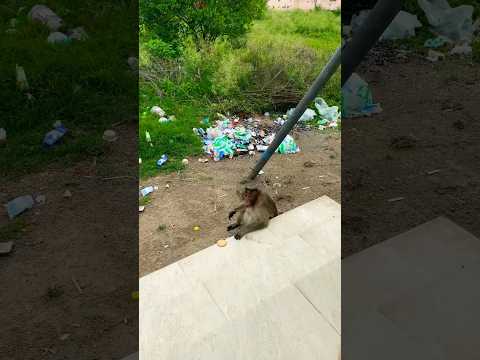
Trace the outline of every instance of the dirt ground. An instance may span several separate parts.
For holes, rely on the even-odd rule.
[[[218,162],[199,163],[197,158],[191,158],[187,168],[184,172],[158,176],[141,182],[142,186],[158,186],[158,190],[151,194],[151,201],[140,215],[140,277],[150,273],[213,244],[218,240],[228,236],[226,229],[228,222],[227,215],[229,210],[239,202],[235,190],[241,177],[246,176],[259,158],[257,153],[254,157],[246,157],[222,160]],[[268,193],[276,200],[279,211],[283,212],[325,195],[340,203],[340,176],[341,148],[339,131],[327,134],[317,131],[302,132],[292,134],[301,148],[301,153],[290,155],[275,154],[264,168],[265,173],[258,176]],[[200,231],[193,230],[197,225]]]
[[[452,58],[432,64],[419,55],[385,56],[385,52],[375,49],[357,72],[371,85],[375,101],[381,104],[383,112],[372,117],[344,120],[342,126],[342,256],[347,256],[439,216],[445,216],[480,237],[480,223],[477,218],[480,211],[480,101],[480,66],[465,59]]]
[[[0,258],[0,282],[2,289],[0,300],[0,359],[59,359],[120,359],[138,349],[138,301],[132,299],[132,292],[138,290],[138,254],[136,245],[138,237],[137,197],[137,123],[116,127],[119,139],[105,156],[85,161],[67,169],[58,164],[50,167],[41,173],[29,175],[15,181],[1,182],[0,195],[2,204],[15,197],[27,194],[46,195],[46,204],[38,205],[19,216],[26,224],[18,240],[13,253]],[[10,222],[3,206],[0,209],[0,227]],[[65,189],[73,195],[69,198],[64,198]],[[107,178],[122,176],[116,180]]]

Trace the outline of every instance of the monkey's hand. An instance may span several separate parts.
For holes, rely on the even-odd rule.
[[[231,210],[233,211],[230,211],[228,215],[228,219],[231,220],[231,218],[235,215],[236,211],[235,210]]]
[[[227,231],[231,231],[237,228],[238,226],[238,224],[232,224],[227,227]]]

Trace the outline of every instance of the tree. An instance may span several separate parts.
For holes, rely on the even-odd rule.
[[[197,45],[204,41],[210,42],[221,36],[235,38],[244,35],[254,20],[262,17],[266,9],[267,0],[140,0],[140,23],[165,42],[177,47],[187,36],[192,36]]]

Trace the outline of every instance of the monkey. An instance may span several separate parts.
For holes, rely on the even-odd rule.
[[[268,226],[269,220],[277,216],[279,214],[275,203],[269,195],[253,184],[247,184],[244,189],[243,193],[241,192],[238,193],[243,201],[241,205],[229,212],[228,217],[230,221],[237,212],[238,214],[236,223],[227,226],[227,232],[238,228],[238,232],[234,235],[235,239],[239,240],[248,233],[258,230],[260,230]]]

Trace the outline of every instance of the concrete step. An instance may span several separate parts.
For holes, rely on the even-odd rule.
[[[477,282],[480,277],[480,241],[471,234],[445,218],[439,218],[343,260],[342,265],[342,283],[343,297],[342,318],[343,326],[348,332],[343,333],[342,341],[346,350],[342,355],[345,360],[380,359],[456,359],[473,360],[479,357],[477,329],[480,318],[477,307],[480,302],[480,287]]]
[[[140,279],[140,359],[204,359],[199,354],[229,358],[231,353],[223,334],[231,334],[237,343],[249,343],[248,351],[256,351],[261,354],[269,354],[272,344],[285,341],[272,319],[278,316],[282,304],[285,312],[292,311],[288,305],[288,298],[299,307],[298,323],[290,321],[282,323],[285,331],[302,327],[303,320],[317,323],[317,330],[305,335],[307,349],[302,360],[319,359],[311,354],[311,343],[321,332],[326,340],[339,337],[340,292],[340,271],[335,275],[335,269],[339,270],[340,248],[340,206],[325,196],[273,219],[268,228],[249,234],[241,240],[229,239],[227,247],[221,248],[214,245]],[[257,325],[264,329],[271,328],[266,334],[269,340],[256,339]],[[255,323],[255,317],[259,317],[259,311],[272,316],[261,323]],[[325,356],[333,352],[336,342],[332,340],[333,349],[321,342]],[[283,354],[292,354],[289,348],[269,359],[286,359]],[[212,355],[208,344],[217,344]],[[316,320],[308,319],[307,314],[315,314]],[[333,292],[322,298],[322,292]],[[253,329],[249,336],[248,328]]]

